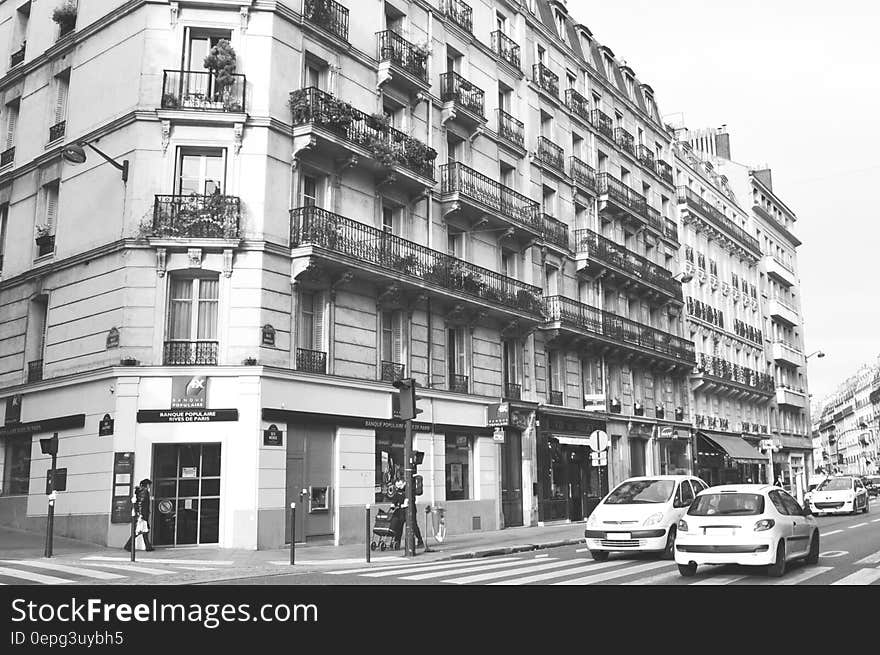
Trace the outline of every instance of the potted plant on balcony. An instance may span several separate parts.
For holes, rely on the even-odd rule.
[[[175,94],[165,92],[167,93],[163,93],[162,100],[162,108],[174,109],[178,108],[180,104],[178,96]]]
[[[525,289],[520,289],[517,293],[516,301],[518,308],[531,313],[543,314],[543,303],[540,299],[536,297],[534,293]]]
[[[397,163],[397,159],[394,147],[387,139],[383,138],[374,137],[369,140],[369,148],[374,159],[382,166],[386,168],[390,168]]]
[[[77,16],[77,4],[76,0],[67,0],[53,10],[52,19],[59,27],[59,37],[65,35],[74,30]]]
[[[214,86],[213,102],[222,102],[225,108],[231,110],[233,105],[237,105],[240,111],[240,104],[230,98],[231,90],[235,81],[236,53],[228,40],[222,39],[213,47],[205,58],[203,63],[205,68],[213,75]]]
[[[424,75],[427,59],[430,53],[430,49],[426,41],[422,43],[412,45],[412,66],[420,75]]]
[[[35,242],[40,246],[47,244],[52,238],[54,236],[52,232],[52,226],[48,224],[39,224],[35,226]]]
[[[366,117],[365,121],[367,126],[382,133],[387,133],[391,126],[390,117],[386,114],[377,112]]]

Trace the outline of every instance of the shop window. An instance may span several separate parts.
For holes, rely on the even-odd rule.
[[[394,492],[394,482],[405,479],[404,464],[404,432],[400,431],[380,432],[376,434],[375,463],[375,492],[374,502],[379,503],[389,502]]]
[[[2,495],[6,496],[17,495],[27,495],[29,491],[32,439],[29,435],[28,436],[10,437],[5,438]]]
[[[471,476],[473,468],[472,464],[473,458],[473,437],[468,435],[446,435],[445,445],[446,467],[446,501],[470,499],[472,485]]]

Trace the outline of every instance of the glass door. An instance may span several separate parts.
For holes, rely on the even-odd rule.
[[[193,195],[202,195],[206,196],[223,193],[225,170],[224,151],[218,149],[194,150],[181,151],[178,165],[177,188],[177,194],[186,196]]]

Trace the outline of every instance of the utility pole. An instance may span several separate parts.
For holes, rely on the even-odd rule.
[[[407,506],[405,510],[406,531],[405,556],[415,555],[415,541],[414,534],[416,521],[415,512],[414,466],[412,434],[412,419],[423,410],[417,408],[416,404],[419,397],[415,395],[416,385],[414,378],[404,378],[393,382],[394,387],[398,389],[399,394],[400,418],[404,420],[405,433],[404,444],[404,466]]]

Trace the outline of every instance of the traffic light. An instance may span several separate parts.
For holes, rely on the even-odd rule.
[[[416,382],[411,377],[393,381],[393,386],[399,390],[399,396],[400,416],[401,420],[414,419],[422,410],[415,406],[420,397],[416,395]]]
[[[55,435],[50,438],[40,439],[41,450],[43,454],[56,455],[58,451],[58,437],[56,432]]]
[[[413,481],[414,495],[419,496],[423,494],[423,476],[419,475],[413,475]]]

